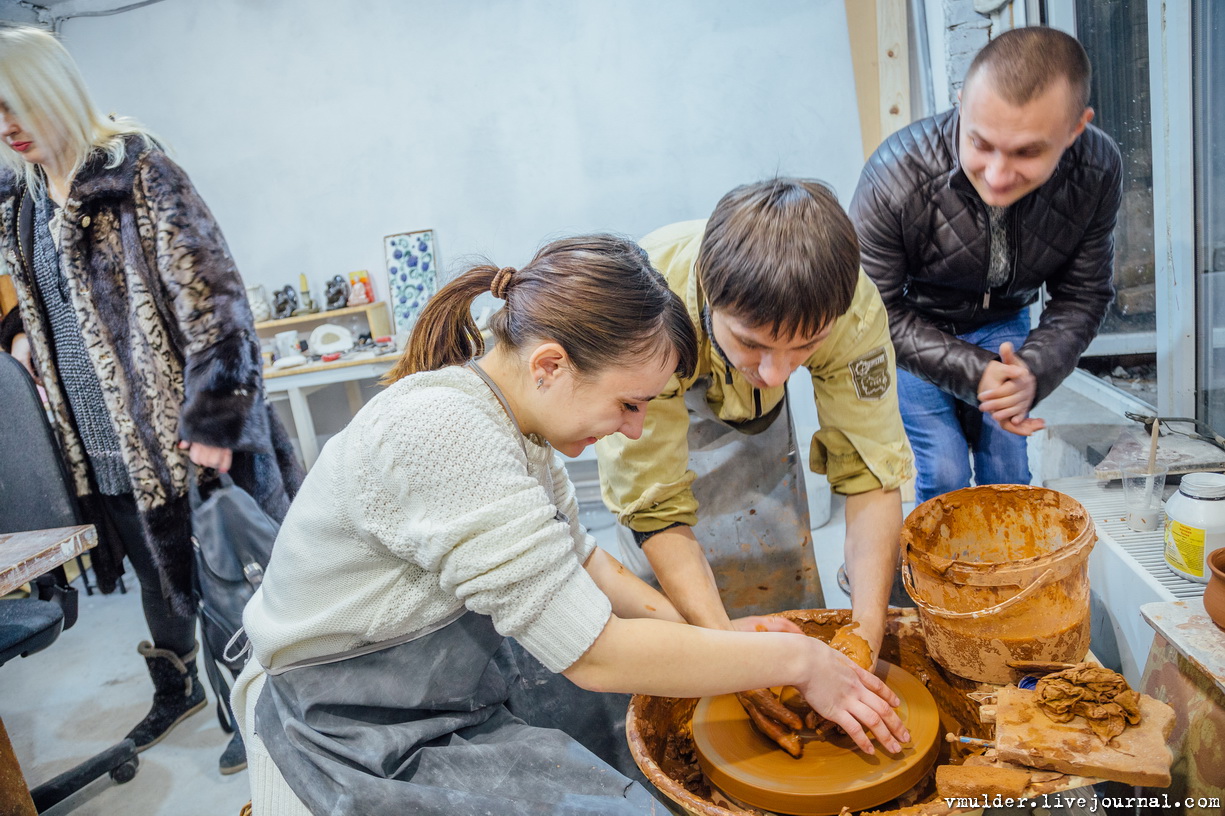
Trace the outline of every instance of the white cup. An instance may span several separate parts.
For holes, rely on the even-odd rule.
[[[1124,503],[1127,510],[1127,522],[1130,529],[1139,532],[1154,532],[1160,524],[1163,494],[1168,469],[1162,465],[1155,465],[1151,473],[1145,465],[1136,465],[1123,468]]]

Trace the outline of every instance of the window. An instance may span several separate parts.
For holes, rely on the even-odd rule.
[[[1197,286],[1199,294],[1198,339],[1200,361],[1198,379],[1198,414],[1215,430],[1225,429],[1225,140],[1225,44],[1225,6],[1216,0],[1196,0],[1192,15],[1192,73],[1195,158],[1194,167],[1197,218],[1196,255]]]
[[[1080,365],[1143,401],[1156,406],[1156,296],[1154,250],[1152,133],[1149,73],[1147,0],[1075,0],[1075,32],[1090,57],[1093,73],[1090,105],[1095,109],[1094,123],[1114,139],[1121,150],[1123,165],[1122,201],[1115,233],[1115,298],[1100,333]]]

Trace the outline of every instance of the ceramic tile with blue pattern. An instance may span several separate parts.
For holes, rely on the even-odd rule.
[[[430,298],[437,289],[436,274],[437,264],[433,230],[421,230],[385,236],[384,240],[393,324],[395,333],[410,331]]]

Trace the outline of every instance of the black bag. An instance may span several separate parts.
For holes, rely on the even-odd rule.
[[[219,483],[205,497],[201,496],[193,468],[190,491],[195,566],[193,584],[199,615],[205,668],[218,700],[218,718],[224,730],[231,733],[236,724],[229,709],[230,682],[221,671],[222,666],[235,676],[242,670],[250,652],[244,635],[236,637],[241,630],[243,609],[262,581],[280,525],[263,510],[251,495],[235,484],[228,474],[219,474]]]

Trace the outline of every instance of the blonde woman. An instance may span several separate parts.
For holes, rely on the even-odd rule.
[[[284,521],[264,581],[243,614],[254,657],[236,682],[233,702],[251,749],[250,775],[255,813],[468,816],[479,814],[667,814],[664,806],[560,730],[533,727],[506,706],[518,673],[508,637],[548,668],[587,690],[692,697],[794,683],[819,712],[841,724],[863,750],[873,751],[868,731],[890,752],[910,737],[891,706],[899,702],[880,680],[817,640],[796,633],[724,631],[686,625],[669,600],[598,548],[579,522],[576,495],[557,453],[572,457],[607,435],[640,436],[646,412],[674,374],[691,375],[697,360],[697,339],[684,305],[636,244],[598,234],[553,241],[521,269],[478,265],[433,296],[386,388],[327,444]],[[470,312],[473,299],[487,291],[506,303],[489,321],[497,345],[487,354]]]
[[[154,702],[147,716],[128,734],[141,751],[160,741],[174,725],[207,704],[196,668],[195,614],[191,600],[191,529],[188,493],[189,462],[229,472],[277,519],[283,516],[301,478],[286,436],[263,396],[259,349],[241,279],[216,222],[187,177],[142,127],[128,118],[103,116],[93,104],[72,58],[52,35],[34,28],[0,28],[0,101],[4,146],[0,151],[0,248],[20,299],[0,334],[0,347],[20,355],[44,385],[58,435],[84,514],[103,531],[106,544],[94,551],[93,562],[103,592],[113,589],[126,555],[138,577],[150,638],[138,644],[154,685]],[[223,774],[246,767],[244,748],[236,733],[220,762]]]

